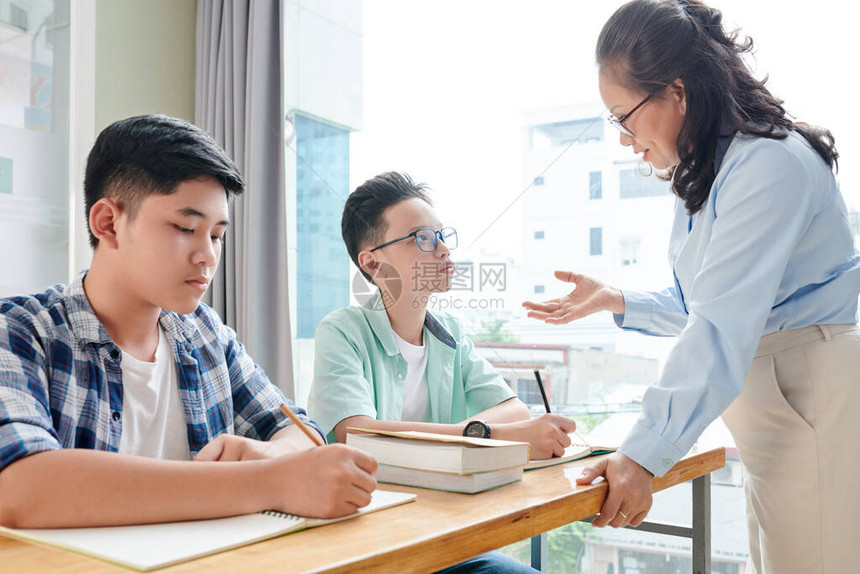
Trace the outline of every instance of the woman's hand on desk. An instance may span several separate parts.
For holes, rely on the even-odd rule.
[[[522,306],[529,310],[528,317],[540,320],[550,324],[565,324],[597,312],[607,310],[617,314],[623,314],[625,310],[624,298],[621,291],[598,280],[588,276],[566,271],[555,271],[554,276],[561,281],[575,284],[574,288],[568,295],[540,303],[525,301]]]
[[[576,423],[572,419],[556,414],[546,414],[539,417],[508,423],[491,423],[492,433],[491,438],[506,440],[529,442],[531,446],[530,453],[530,459],[547,459],[553,456],[563,456],[565,449],[572,443],[568,434],[576,430]]]
[[[623,454],[616,452],[585,468],[576,482],[580,484],[591,484],[596,478],[603,476],[608,482],[608,493],[599,515],[591,522],[594,527],[603,527],[608,525],[618,529],[627,525],[639,526],[651,508],[652,502],[653,476],[639,464]]]
[[[332,444],[264,461],[270,467],[265,474],[266,480],[262,486],[265,494],[265,507],[300,516],[320,518],[332,518],[349,515],[370,503],[371,494],[377,487],[375,475],[378,464],[373,457],[357,449],[341,444]]]

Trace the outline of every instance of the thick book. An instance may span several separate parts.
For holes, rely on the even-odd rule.
[[[379,464],[376,476],[379,482],[396,484],[461,493],[472,494],[484,491],[521,480],[524,469],[520,466],[493,471],[461,475],[393,466],[385,464]]]
[[[140,571],[147,571],[157,569],[297,531],[353,518],[360,515],[409,502],[416,498],[414,494],[376,490],[369,505],[348,516],[332,519],[305,518],[273,511],[215,519],[126,526],[50,529],[13,529],[0,527],[0,534],[28,541],[69,550]]]
[[[589,434],[580,436],[577,432],[569,434],[571,441],[571,445],[566,448],[565,452],[562,456],[539,460],[530,460],[524,469],[526,471],[564,463],[595,455],[613,452],[619,448],[623,437],[613,437],[605,435]]]
[[[465,437],[413,431],[403,432],[348,428],[346,444],[364,451],[375,457],[380,464],[416,469],[457,474],[469,474],[525,466],[529,459],[529,443]]]

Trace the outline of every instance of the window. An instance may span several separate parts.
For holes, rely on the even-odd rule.
[[[552,276],[553,268],[569,269],[632,288],[663,287],[671,284],[673,275],[661,256],[650,266],[649,252],[666,253],[668,230],[651,217],[658,212],[671,224],[671,196],[667,183],[640,175],[632,149],[619,146],[619,134],[604,120],[608,111],[598,95],[592,56],[597,36],[612,8],[594,3],[537,3],[528,10],[506,10],[485,2],[453,14],[448,4],[420,0],[408,3],[364,1],[364,119],[352,138],[353,187],[383,169],[402,169],[429,186],[441,220],[458,228],[462,249],[468,245],[488,261],[505,261],[508,266],[508,292],[482,287],[477,262],[473,292],[459,294],[464,297],[504,297],[505,327],[520,339],[499,351],[518,373],[505,374],[524,402],[540,405],[528,365],[553,363],[553,409],[578,419],[585,432],[606,418],[637,412],[646,386],[656,378],[673,342],[669,339],[647,337],[618,329],[606,313],[548,329],[522,312],[522,299],[542,300],[569,291]],[[587,525],[571,525],[549,533],[548,572],[604,572],[603,553],[619,549],[600,540]],[[745,513],[743,502],[714,523],[714,529],[743,529]],[[488,310],[462,308],[451,311],[479,332]],[[651,533],[623,530],[621,548],[645,549]],[[734,533],[723,549],[741,563],[746,559],[745,537]],[[581,417],[583,403],[604,406],[600,414]],[[474,36],[459,32],[480,29],[480,49],[475,51]],[[470,162],[439,161],[440,151],[447,157],[470,157]],[[672,501],[666,517],[685,510]],[[619,201],[619,197],[652,197],[643,201]],[[511,30],[522,40],[510,48]],[[476,60],[481,62],[482,74],[474,74]],[[570,21],[583,33],[570,34]],[[403,30],[408,28],[410,41],[403,43]],[[446,33],[446,43],[438,44],[439,33]],[[573,361],[577,353],[590,361]],[[408,123],[421,129],[403,130]],[[454,251],[454,261],[466,254]]]
[[[597,171],[589,172],[589,200],[597,200],[602,198],[602,172]]]
[[[527,405],[543,405],[543,401],[535,379],[531,378],[518,378],[516,392],[519,399]],[[544,385],[548,384],[545,380]]]
[[[690,557],[673,555],[668,553],[659,553],[633,550],[619,549],[618,554],[619,569],[618,574],[644,574],[652,572],[673,573],[689,572],[692,568],[692,561]],[[740,564],[712,560],[710,573],[715,574],[740,574],[742,569]]]
[[[547,147],[554,147],[603,141],[603,129],[605,121],[600,117],[585,117],[539,125],[532,127],[532,145],[534,149],[543,149]]]
[[[28,25],[29,15],[27,11],[14,4],[9,4],[9,13],[8,11],[9,18],[8,23],[12,26],[16,27],[24,31],[28,31]]]
[[[619,172],[619,180],[620,198],[625,199],[645,197],[663,196],[672,193],[669,182],[661,180],[655,175],[647,176],[640,173],[635,169],[626,169]]]
[[[0,296],[40,292],[50,285],[69,282],[70,239],[70,190],[78,199],[81,186],[69,183],[70,147],[70,4],[68,0],[33,0],[25,2],[0,2],[0,246],[5,247],[0,269]]]
[[[622,267],[629,267],[637,265],[639,261],[639,251],[641,242],[639,238],[623,238],[620,242],[621,261],[620,262]]]
[[[602,227],[594,227],[589,229],[589,254],[593,256],[598,256],[603,254],[602,245],[602,239],[603,231]]]
[[[297,213],[304,214],[297,223],[297,338],[313,338],[318,322],[332,311],[349,304],[349,260],[340,232],[340,221],[345,199],[349,192],[349,134],[345,130],[296,114],[295,125],[297,141]]]

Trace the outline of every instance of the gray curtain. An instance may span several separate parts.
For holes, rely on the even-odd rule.
[[[236,332],[251,356],[289,397],[293,397],[293,388],[287,271],[287,240],[283,134],[282,55],[282,8],[280,0],[199,0],[197,18],[196,124],[208,131],[235,161],[246,181],[246,192],[231,202],[231,225],[226,236],[222,261],[206,300]]]

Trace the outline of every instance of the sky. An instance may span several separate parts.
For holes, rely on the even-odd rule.
[[[380,172],[399,169],[428,184],[444,223],[458,228],[461,246],[518,256],[522,242],[522,215],[519,198],[533,174],[523,174],[524,143],[524,112],[580,104],[600,115],[605,111],[599,98],[593,52],[601,26],[621,2],[562,0],[501,1],[475,0],[364,0],[364,109],[362,130],[351,134],[350,188]],[[792,5],[770,0],[714,0],[712,5],[722,10],[726,26],[737,27],[756,41],[755,76],[769,75],[768,87],[797,119],[830,128],[841,155],[839,177],[847,203],[860,209],[860,150],[853,135],[860,132],[860,120],[851,63],[858,51],[852,41],[854,5],[828,0]],[[457,256],[470,256],[468,248]]]

